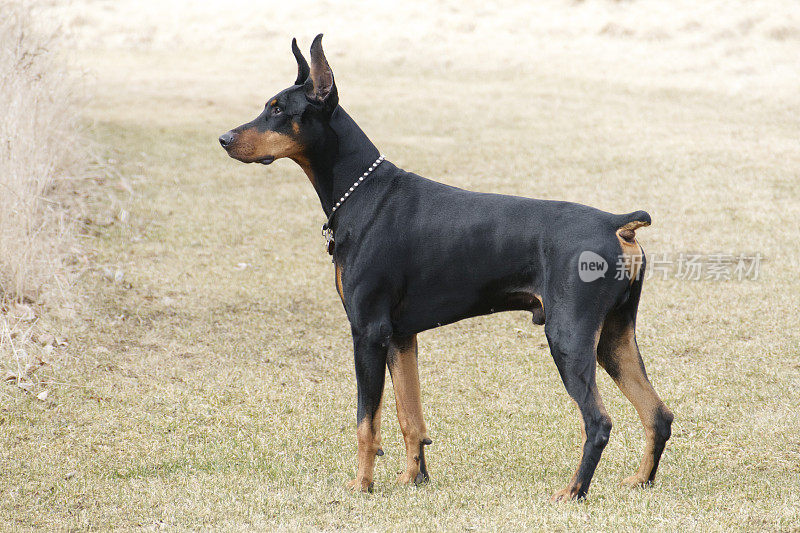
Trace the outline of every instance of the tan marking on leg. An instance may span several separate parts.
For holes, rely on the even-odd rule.
[[[373,427],[375,430],[375,436],[374,443],[376,450],[376,456],[379,449],[381,449],[382,437],[381,427],[382,417],[382,413],[383,399],[381,399],[381,403],[376,411],[373,423]]]
[[[375,414],[374,418],[365,417],[357,428],[358,456],[358,465],[356,478],[347,483],[347,487],[352,490],[358,492],[372,492],[373,486],[374,467],[377,453],[381,443],[381,421],[382,403]]]
[[[389,349],[389,367],[395,393],[398,418],[403,435],[406,449],[406,470],[398,476],[398,482],[405,484],[416,480],[417,476],[420,472],[420,452],[423,441],[428,438],[427,429],[423,419],[417,357],[418,351],[416,336],[398,342],[393,339]]]
[[[345,303],[343,291],[342,276],[342,268],[340,264],[336,264],[335,268],[336,278],[336,285],[337,291],[339,295],[343,305]]]
[[[636,410],[644,427],[645,433],[645,449],[637,473],[623,480],[622,484],[631,486],[640,485],[650,482],[654,472],[657,442],[656,423],[660,412],[671,417],[671,413],[654,390],[646,375],[635,338],[635,332],[632,324],[625,324],[611,316],[606,321],[607,326],[604,327],[603,342],[609,344],[604,349],[609,351],[606,357],[614,357],[612,362],[616,375],[612,377],[620,389]]]

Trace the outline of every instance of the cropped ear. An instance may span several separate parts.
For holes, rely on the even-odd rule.
[[[292,51],[296,59],[298,65],[298,69],[297,78],[294,85],[302,85],[308,78],[310,70],[307,62],[303,56],[298,46],[295,38],[293,38],[292,43]]]
[[[311,62],[309,79],[305,83],[305,87],[306,97],[313,102],[324,105],[325,108],[331,111],[335,108],[338,103],[338,95],[334,80],[333,73],[325,57],[321,42],[322,38],[322,34],[318,34],[315,38],[311,46]]]

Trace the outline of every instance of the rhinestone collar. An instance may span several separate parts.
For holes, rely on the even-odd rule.
[[[332,256],[333,248],[333,232],[330,226],[331,221],[336,211],[350,196],[353,192],[385,159],[385,157],[382,153],[375,161],[352,185],[336,203],[333,207],[331,212],[326,222],[322,227],[322,234],[326,239],[326,249]]]
[[[339,200],[333,207],[326,224],[327,227],[335,212],[361,183],[365,179],[382,163],[385,158],[385,156],[381,154],[371,166],[358,178],[344,195]]]

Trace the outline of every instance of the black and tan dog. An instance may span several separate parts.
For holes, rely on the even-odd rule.
[[[584,498],[612,427],[595,382],[596,361],[606,370],[635,407],[645,428],[646,446],[638,471],[622,482],[630,486],[652,483],[669,433],[673,416],[657,395],[647,378],[635,337],[635,322],[643,278],[644,254],[635,237],[635,230],[651,222],[644,210],[619,216],[578,204],[472,192],[441,184],[405,171],[388,162],[339,104],[333,74],[323,52],[320,34],[312,43],[310,68],[293,40],[292,47],[299,67],[295,84],[271,98],[257,118],[222,135],[219,141],[231,157],[247,163],[267,164],[284,157],[294,160],[304,170],[318,194],[328,221],[329,248],[335,264],[335,283],[352,328],[358,393],[357,423],[358,465],[356,477],[348,485],[355,490],[371,491],[375,457],[382,454],[380,420],[386,366],[394,382],[398,416],[405,442],[407,463],[398,481],[421,483],[428,479],[423,446],[431,443],[423,420],[417,365],[417,333],[469,317],[509,310],[529,310],[535,324],[543,324],[552,355],[567,391],[580,409],[583,444],[581,461],[568,485],[553,496],[554,500]]]

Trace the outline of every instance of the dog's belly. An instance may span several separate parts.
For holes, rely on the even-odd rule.
[[[538,285],[538,276],[528,266],[513,265],[511,260],[494,266],[491,262],[470,265],[450,263],[435,271],[427,268],[425,273],[408,279],[406,290],[401,293],[392,310],[393,328],[398,335],[409,335],[475,316],[510,310],[524,310],[533,312],[541,309]]]
[[[434,295],[427,297],[405,299],[396,313],[392,317],[393,331],[396,335],[403,336],[415,334],[426,330],[456,322],[466,318],[498,312],[514,310],[531,311],[534,315],[534,322],[540,324],[545,320],[538,295],[532,292],[510,292],[505,294],[498,294],[496,298],[491,300],[478,301],[459,298],[452,295]]]

